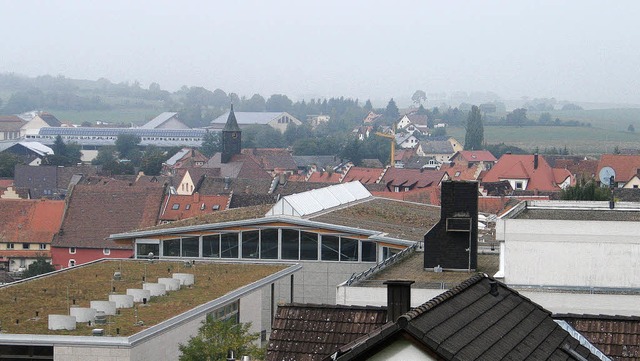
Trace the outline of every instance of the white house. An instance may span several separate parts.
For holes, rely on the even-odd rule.
[[[268,125],[278,130],[282,133],[284,133],[289,125],[290,124],[301,125],[302,122],[287,112],[234,112],[238,125],[241,127],[252,125]],[[217,129],[222,129],[226,123],[230,112],[226,112],[226,113],[211,121],[211,127]]]

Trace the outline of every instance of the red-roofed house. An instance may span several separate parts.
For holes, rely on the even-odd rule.
[[[555,169],[550,166],[543,157],[536,155],[522,155],[504,154],[498,161],[487,173],[483,175],[482,182],[490,182],[509,181],[511,187],[515,190],[552,191],[558,191],[576,183],[572,173],[565,169]]]
[[[354,167],[349,168],[342,180],[343,184],[344,183],[355,181],[359,181],[363,184],[374,184],[379,182],[387,169],[379,168],[370,168],[358,167],[354,166]]]
[[[451,180],[466,181],[473,181],[477,180],[479,176],[483,169],[483,164],[467,164],[454,163],[450,164],[443,164],[440,168],[441,171],[446,171],[448,174]]]
[[[308,182],[323,183],[339,183],[343,175],[341,173],[331,172],[325,172],[322,171],[318,172],[312,172],[306,181]]]
[[[450,179],[447,173],[448,172],[436,170],[413,169],[388,168],[381,180],[381,183],[385,184],[388,191],[393,192],[406,192],[429,187],[438,187],[442,181]]]
[[[597,167],[596,178],[603,167],[609,167],[613,168],[615,172],[615,180],[618,187],[627,188],[640,188],[640,155],[603,154],[600,159]]]
[[[480,164],[484,170],[488,170],[498,161],[493,154],[486,150],[464,150],[455,153],[450,160],[457,164],[462,164],[467,166],[476,165]]]
[[[297,172],[298,166],[294,159],[290,150],[282,148],[252,148],[250,149],[242,149],[242,154],[246,155],[252,158],[264,171],[268,172],[272,175],[284,173],[293,174]]]
[[[160,216],[160,222],[168,222],[175,221],[224,210],[228,209],[231,198],[231,195],[201,195],[197,192],[192,195],[180,195],[170,194],[165,197]]]
[[[51,258],[51,249],[50,245],[54,234],[58,232],[62,219],[64,208],[64,201],[1,199],[0,204],[0,249],[0,266],[11,272],[24,270],[39,257]]]
[[[52,253],[53,263],[56,268],[65,268],[103,258],[127,258],[133,256],[133,249],[131,245],[121,244],[106,239],[110,234],[153,226],[157,224],[164,195],[165,186],[158,183],[149,183],[141,184],[112,180],[108,182],[100,182],[96,184],[80,184],[75,186],[67,200],[67,208],[59,231],[54,237],[52,244]]]

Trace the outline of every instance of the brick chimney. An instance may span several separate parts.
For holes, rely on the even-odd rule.
[[[415,282],[408,280],[389,280],[384,282],[387,286],[387,321],[395,322],[399,317],[409,311],[411,307],[411,285]]]
[[[539,157],[537,153],[535,153],[534,156],[534,169],[537,169],[538,167],[539,161]]]
[[[428,270],[439,268],[446,270],[475,270],[477,266],[478,207],[478,183],[466,181],[443,181],[441,189],[441,219],[424,237],[424,268]]]

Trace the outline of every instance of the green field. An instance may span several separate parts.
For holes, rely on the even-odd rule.
[[[609,129],[619,131],[626,131],[629,125],[632,124],[636,130],[640,130],[640,108],[622,108],[618,109],[600,109],[588,110],[566,111],[548,111],[553,119],[559,118],[563,121],[571,121],[573,120],[585,123],[591,123],[591,127],[598,128]],[[542,112],[535,112],[527,111],[527,117],[532,120],[537,120]]]
[[[540,126],[522,127],[492,126],[485,126],[484,138],[487,144],[493,144],[504,143],[532,151],[538,147],[542,152],[546,148],[554,148],[562,149],[566,146],[569,151],[573,154],[595,155],[605,153],[612,153],[615,148],[624,149],[640,149],[640,132],[634,133],[601,129],[590,127],[558,127],[554,126],[544,127]],[[452,128],[447,128],[447,133],[463,143],[466,131],[462,128]]]

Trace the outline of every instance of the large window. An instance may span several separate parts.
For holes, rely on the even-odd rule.
[[[301,247],[300,256],[301,260],[318,260],[318,234],[314,233],[301,231],[300,234],[300,249]]]
[[[339,261],[339,236],[334,236],[322,235],[322,249],[321,256],[322,260],[327,261]]]
[[[187,238],[183,238],[182,240],[182,244],[181,255],[183,257],[199,257],[199,237],[191,237]]]
[[[220,237],[219,233],[214,235],[209,235],[202,237],[203,246],[202,244],[203,253],[202,257],[207,257],[220,258]]]
[[[340,243],[340,261],[358,261],[358,240],[349,238],[341,238]]]
[[[265,259],[278,259],[278,229],[266,229],[261,231],[261,237],[260,258]]]
[[[136,252],[138,258],[148,258],[150,254],[153,254],[153,257],[158,257],[159,255],[159,251],[160,247],[159,244],[149,244],[139,243],[141,244],[137,244],[137,248]]]
[[[281,245],[282,243],[281,257],[282,259],[293,260],[299,260],[300,239],[299,241],[300,232],[298,230],[290,229],[281,229],[282,236]]]
[[[259,231],[255,231],[248,231],[242,232],[242,258],[259,258]]]
[[[163,243],[163,256],[168,257],[176,257],[180,256],[180,239],[173,239],[169,240],[164,240]]]
[[[376,262],[377,260],[377,246],[375,242],[369,241],[361,241],[361,261],[364,262]]]
[[[221,250],[221,258],[239,258],[238,249],[239,251],[238,244],[238,234],[232,233],[226,234],[220,234]]]

